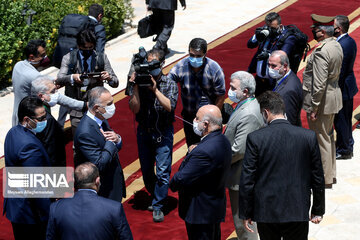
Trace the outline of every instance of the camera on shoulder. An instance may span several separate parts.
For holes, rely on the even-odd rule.
[[[133,59],[132,64],[136,73],[135,84],[139,85],[137,86],[143,87],[152,86],[153,84],[151,79],[150,72],[153,70],[161,67],[160,61],[156,60],[154,60],[150,62],[147,61],[147,53],[144,47],[140,47],[138,53],[134,55]]]

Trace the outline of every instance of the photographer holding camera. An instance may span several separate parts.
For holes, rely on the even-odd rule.
[[[258,49],[251,62],[247,71],[251,73],[256,73],[255,79],[256,81],[256,90],[255,95],[258,96],[263,92],[267,90],[272,90],[274,86],[275,81],[270,78],[267,67],[268,58],[273,51],[277,50],[281,50],[285,52],[291,59],[291,54],[293,54],[296,42],[296,37],[293,35],[288,35],[282,42],[280,47],[279,44],[279,40],[284,36],[289,29],[281,24],[281,18],[279,14],[275,12],[272,12],[266,15],[265,20],[266,26],[257,28],[252,38],[250,38],[247,44],[247,47],[252,49],[258,47]]]
[[[88,29],[78,33],[77,40],[78,48],[65,55],[62,60],[61,68],[57,76],[56,85],[65,86],[65,95],[78,100],[87,100],[87,92],[91,89],[98,86],[103,86],[105,80],[111,87],[116,88],[119,83],[118,79],[113,70],[105,53],[99,53],[94,50],[96,45],[96,37],[94,32]],[[70,116],[73,135],[75,135],[75,130],[83,115],[82,111],[70,110]],[[62,107],[59,114],[59,123],[63,125],[68,109],[64,107]]]
[[[169,184],[169,179],[171,171],[173,143],[173,136],[174,130],[173,126],[174,118],[174,113],[178,97],[178,88],[176,82],[168,78],[161,72],[164,65],[165,56],[163,51],[158,49],[152,49],[146,54],[144,48],[140,48],[139,53],[134,56],[132,64],[135,70],[132,74],[129,80],[129,96],[130,94],[129,106],[133,113],[136,114],[136,121],[138,122],[137,135],[138,151],[144,183],[147,190],[153,199],[152,204],[147,210],[153,211],[153,218],[154,222],[162,222],[164,219],[164,215],[161,209],[167,196]],[[156,163],[156,176],[154,172],[154,163]]]

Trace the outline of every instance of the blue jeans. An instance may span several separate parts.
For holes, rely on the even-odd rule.
[[[154,130],[148,131],[139,126],[137,127],[137,138],[139,158],[145,186],[147,190],[153,197],[152,205],[155,210],[161,209],[163,206],[163,201],[167,196],[168,192],[172,161],[173,139],[173,131],[174,133],[173,125],[161,131]],[[156,164],[156,174],[155,176],[154,167],[155,162]]]

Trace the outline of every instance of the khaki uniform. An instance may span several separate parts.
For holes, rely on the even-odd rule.
[[[303,109],[307,112],[309,128],[316,132],[320,148],[322,161],[325,177],[325,184],[332,184],[333,180],[336,176],[336,169],[335,146],[333,132],[333,126],[334,116],[342,107],[342,94],[338,82],[342,64],[343,56],[341,45],[334,38],[330,37],[320,42],[308,59],[307,65],[303,75],[303,94],[304,96]],[[317,119],[314,121],[310,121],[310,112],[317,112]]]

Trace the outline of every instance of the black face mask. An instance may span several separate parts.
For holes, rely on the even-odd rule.
[[[278,29],[272,28],[271,26],[270,31],[270,36],[273,37],[277,37],[279,34]]]
[[[93,51],[94,50],[80,50],[80,52],[83,56],[86,60],[87,59],[92,55]]]

